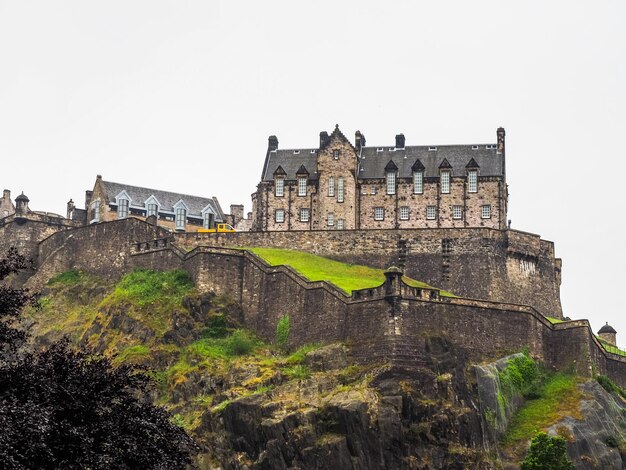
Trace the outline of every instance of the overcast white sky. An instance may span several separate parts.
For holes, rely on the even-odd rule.
[[[507,172],[513,228],[536,233],[555,242],[557,255],[563,258],[562,298],[565,316],[590,319],[595,332],[607,321],[618,330],[618,344],[626,346],[626,313],[621,294],[626,282],[626,252],[623,244],[626,107],[626,4],[623,0],[567,1],[326,1],[102,1],[0,0],[0,186],[29,195],[32,209],[63,213],[70,197],[83,208],[85,189],[91,189],[97,173],[106,180],[218,198],[227,212],[230,204],[243,203],[251,211],[250,196],[259,180],[269,134],[276,134],[282,148],[316,147],[320,130],[332,131],[336,122],[349,138],[358,128],[366,135],[368,145],[393,145],[395,133],[404,132],[408,145],[494,143],[497,126],[507,128]]]

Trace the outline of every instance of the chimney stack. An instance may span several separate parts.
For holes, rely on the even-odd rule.
[[[502,126],[497,129],[497,153],[500,154],[504,154],[505,152],[505,130]]]
[[[358,129],[355,133],[355,147],[357,151],[360,151],[362,147],[365,147],[366,143],[365,137]]]
[[[323,131],[319,133],[320,139],[320,143],[319,145],[320,149],[329,143],[330,139],[329,134],[325,131]]]
[[[276,136],[274,135],[268,137],[268,150],[270,151],[277,150],[278,148],[278,140]]]
[[[405,137],[402,133],[395,136],[395,142],[396,140],[395,147],[397,149],[404,149],[405,147]]]

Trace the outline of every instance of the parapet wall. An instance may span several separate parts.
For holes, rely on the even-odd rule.
[[[462,229],[411,229],[377,230],[311,231],[217,233],[188,233],[172,234],[177,245],[187,248],[202,245],[230,247],[272,247],[298,249],[346,262],[367,265],[383,269],[393,265],[401,265],[407,275],[461,296],[501,302],[509,302],[533,306],[545,315],[558,318],[562,317],[560,298],[561,260],[555,258],[553,243],[542,239],[537,235],[517,231],[480,228]]]

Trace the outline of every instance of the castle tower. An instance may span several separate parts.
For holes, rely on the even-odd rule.
[[[597,332],[599,337],[612,345],[616,346],[616,330],[607,323]]]

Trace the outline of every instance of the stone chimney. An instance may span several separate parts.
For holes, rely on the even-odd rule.
[[[611,345],[616,346],[616,330],[607,323],[598,331],[598,336],[605,341]]]
[[[319,133],[320,138],[320,142],[319,147],[321,148],[328,144],[330,140],[329,134],[325,131],[323,131]]]
[[[497,129],[497,153],[500,154],[504,154],[505,152],[505,130],[502,126]]]
[[[75,209],[75,205],[72,199],[70,199],[67,204],[67,212],[66,217],[71,220],[72,218],[73,213]]]
[[[405,138],[404,134],[400,133],[402,134],[397,134],[395,137],[395,148],[398,149],[404,149],[405,147]]]
[[[232,218],[233,226],[237,224],[239,221],[243,219],[244,210],[244,206],[242,205],[232,205],[231,203],[230,208],[230,213]]]
[[[357,151],[357,152],[361,150],[362,147],[365,147],[366,143],[365,137],[358,129],[355,133],[355,147]]]
[[[253,213],[252,212],[248,212],[247,215],[247,220],[251,220],[253,215]]]
[[[93,191],[89,190],[86,190],[85,193],[85,209],[88,210],[89,210],[89,208],[93,194]]]
[[[4,189],[3,192],[3,199],[6,200],[10,200],[10,190]]]
[[[278,150],[278,140],[276,136],[274,135],[268,137],[268,151]]]

